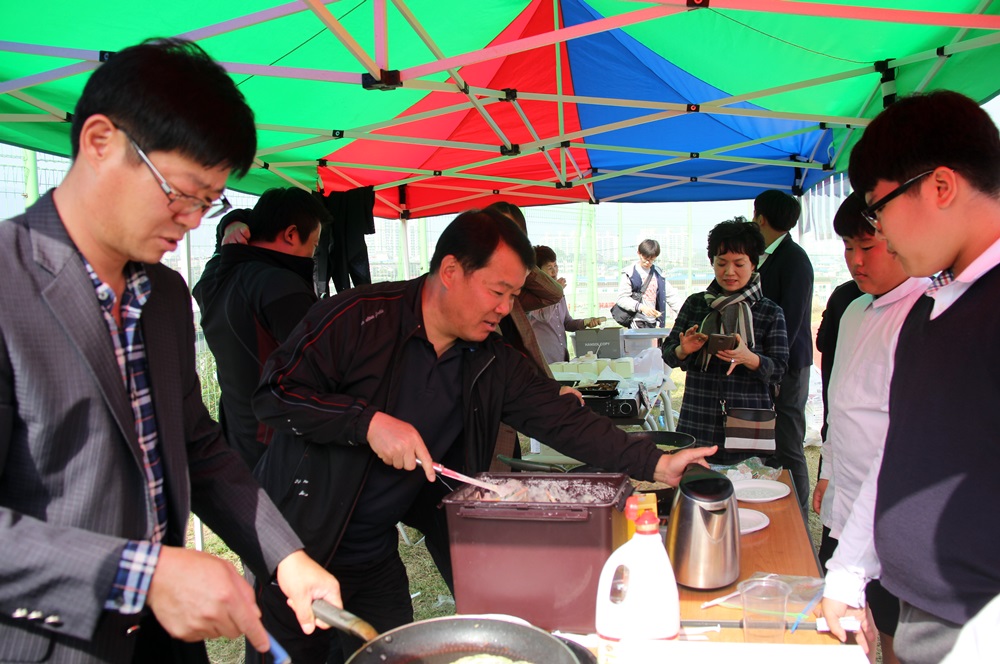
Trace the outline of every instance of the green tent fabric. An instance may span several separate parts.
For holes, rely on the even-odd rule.
[[[526,206],[578,201],[673,201],[753,198],[764,187],[797,193],[845,168],[850,149],[869,120],[895,95],[939,88],[956,89],[983,103],[1000,91],[1000,6],[985,0],[832,1],[823,3],[783,0],[477,0],[361,0],[282,2],[271,0],[178,0],[165,4],[97,0],[89,3],[55,0],[42,4],[6,2],[0,22],[0,142],[63,155],[69,154],[68,119],[88,75],[107,54],[148,37],[179,36],[195,40],[227,68],[256,112],[259,132],[258,167],[231,187],[255,193],[288,184],[339,191],[370,184],[376,189],[376,214],[389,218],[448,214],[503,198]]]

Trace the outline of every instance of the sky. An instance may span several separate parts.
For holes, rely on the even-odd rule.
[[[1000,127],[1000,96],[999,96],[982,106],[991,116],[996,124]]]

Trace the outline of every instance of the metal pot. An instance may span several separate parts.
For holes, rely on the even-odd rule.
[[[677,487],[667,530],[666,547],[679,585],[699,589],[713,589],[731,584],[738,578],[740,570],[740,537],[737,502],[732,482],[725,475],[693,463],[687,466]]]
[[[359,637],[366,643],[351,656],[346,664],[399,664],[417,662],[425,664],[450,664],[461,657],[485,653],[541,664],[578,664],[578,660],[569,647],[547,632],[529,625],[489,617],[457,616],[432,619],[411,623],[380,634],[369,624],[349,612],[339,609],[324,601],[318,600],[313,603],[313,610],[317,618],[330,625]]]

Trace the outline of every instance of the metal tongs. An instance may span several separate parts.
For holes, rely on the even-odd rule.
[[[506,493],[501,485],[481,481],[445,467],[439,463],[435,462],[431,465],[435,472],[443,476],[496,493],[502,497]],[[422,466],[422,461],[418,458],[416,461],[417,465]]]

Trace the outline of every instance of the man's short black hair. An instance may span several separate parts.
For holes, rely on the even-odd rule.
[[[466,211],[458,215],[443,231],[437,243],[430,265],[432,275],[437,272],[444,257],[453,254],[467,274],[483,268],[488,262],[501,242],[511,248],[520,258],[526,269],[530,269],[535,263],[534,251],[526,235],[505,215],[490,209]]]
[[[794,228],[801,213],[801,205],[795,197],[781,191],[772,189],[764,191],[754,199],[754,216],[763,215],[767,220],[769,225],[776,230],[782,232],[787,232]]]
[[[657,258],[660,254],[660,245],[657,240],[649,239],[644,239],[638,246],[638,253],[642,256],[648,258]]]
[[[540,268],[549,263],[553,263],[557,262],[556,254],[553,249],[545,245],[537,245],[534,247],[535,257],[535,265]]]
[[[741,253],[747,255],[752,264],[756,267],[759,261],[760,255],[764,253],[766,247],[764,239],[757,224],[747,221],[742,215],[730,220],[724,221],[716,225],[710,232],[708,238],[708,255],[710,263],[714,263],[714,258],[720,254],[731,253]]]
[[[225,70],[194,43],[177,39],[152,39],[115,53],[91,75],[76,105],[71,131],[72,157],[79,153],[79,136],[85,121],[94,114],[105,114],[146,152],[177,152],[205,167],[228,166],[236,177],[244,176],[252,164],[256,150],[256,132],[253,112]]]
[[[866,129],[852,151],[849,164],[849,177],[854,190],[863,194],[873,191],[879,180],[901,183],[921,173],[943,166],[953,168],[976,189],[991,196],[1000,195],[1000,133],[990,116],[972,99],[953,91],[940,90],[901,98],[879,114]]]
[[[511,218],[523,233],[527,234],[526,219],[521,209],[516,204],[506,201],[495,201],[484,209],[494,211]]]
[[[331,217],[325,207],[312,193],[296,187],[288,188],[273,188],[264,192],[253,209],[247,222],[250,232],[250,237],[254,240],[273,241],[290,226],[294,226],[303,243],[321,223],[331,223]]]
[[[874,229],[861,213],[866,208],[866,202],[858,192],[852,192],[842,203],[835,214],[833,225],[835,231],[840,238],[862,238],[874,235]]]

